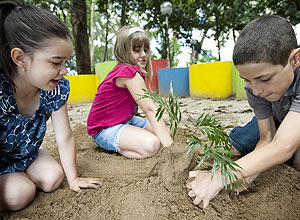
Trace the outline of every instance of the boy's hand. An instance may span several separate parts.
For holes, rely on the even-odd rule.
[[[213,179],[211,179],[211,172],[198,170],[199,171],[191,171],[189,174],[189,179],[194,177],[196,178],[192,181],[186,184],[186,187],[190,190],[188,194],[191,198],[195,197],[193,201],[193,204],[198,205],[202,200],[203,202],[203,208],[206,208],[208,205],[210,200],[214,198],[219,192],[223,187],[220,172],[218,171],[215,173]]]
[[[97,189],[100,184],[100,180],[97,178],[81,178],[77,177],[77,178],[73,180],[70,184],[70,189],[78,193],[82,191],[81,188],[90,188]]]

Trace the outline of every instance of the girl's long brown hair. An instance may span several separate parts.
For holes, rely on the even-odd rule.
[[[118,63],[122,64],[137,65],[149,83],[152,79],[153,74],[152,69],[151,58],[150,45],[150,41],[149,37],[147,33],[143,31],[134,32],[128,36],[128,30],[134,26],[125,26],[120,29],[120,30],[117,36],[116,42],[114,48],[114,56]],[[143,44],[146,49],[148,49],[148,57],[146,61],[146,68],[144,69],[142,68],[132,60],[131,51],[136,48],[140,48]]]

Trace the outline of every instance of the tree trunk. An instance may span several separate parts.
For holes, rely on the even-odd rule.
[[[166,23],[163,27],[164,31],[163,32],[162,39],[162,43],[161,58],[164,59],[168,59],[168,37],[167,26]]]
[[[298,0],[296,1],[297,9],[299,12],[300,10],[300,0]]]
[[[85,0],[72,0],[72,6],[71,21],[73,30],[73,34],[75,46],[76,61],[76,65],[77,73],[80,74],[91,74],[90,56],[89,49],[89,44],[87,30],[87,13],[86,4]]]
[[[215,15],[216,17],[215,23],[216,21],[216,33],[217,39],[215,40],[217,40],[218,56],[218,61],[222,60],[221,59],[220,48],[221,50],[220,41],[220,34],[219,27],[220,29],[219,24],[219,15],[216,11]]]
[[[127,9],[127,0],[123,0],[122,3],[121,18],[121,24],[120,22],[121,27],[125,26],[127,23],[127,12],[128,14]]]
[[[94,31],[95,21],[94,17],[95,13],[95,3],[93,0],[91,3],[91,8],[90,25],[90,57],[91,69],[93,73],[95,71],[94,58],[94,38],[95,40]]]
[[[205,39],[206,38],[207,30],[204,30],[200,41],[195,53],[195,57],[194,58],[197,63],[198,60],[200,51],[202,50],[202,46]]]
[[[108,11],[109,6],[109,2],[107,0],[106,2],[106,8],[105,13],[106,19],[105,32],[106,30],[105,35],[105,47],[103,59],[103,62],[107,61],[108,45],[108,41],[109,27],[109,23],[110,15]]]

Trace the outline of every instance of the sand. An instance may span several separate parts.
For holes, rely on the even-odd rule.
[[[108,153],[101,150],[94,144],[92,138],[86,134],[86,120],[91,104],[68,105],[69,115],[77,146],[77,163],[79,175],[83,177],[99,177],[102,185],[97,189],[87,189],[78,194],[70,190],[66,180],[55,192],[47,193],[38,191],[36,197],[29,206],[19,212],[0,212],[0,219],[83,219],[110,219],[115,220],[120,219],[124,220],[147,219],[151,220],[178,219],[204,219],[208,220],[227,219],[300,219],[300,173],[291,167],[284,164],[273,168],[261,174],[254,182],[248,191],[231,195],[224,190],[213,199],[206,210],[192,204],[192,200],[188,197],[185,185],[189,170],[193,170],[199,157],[196,150],[186,157],[186,149],[187,139],[183,136],[186,126],[191,124],[204,112],[211,113],[225,125],[237,126],[246,124],[254,115],[246,100],[237,100],[232,98],[220,100],[193,98],[188,98],[179,98],[181,109],[183,114],[182,127],[179,131],[172,146],[163,149],[154,157],[142,160],[131,160],[114,153]],[[49,151],[53,157],[59,161],[57,148],[51,122],[49,122],[46,136],[42,146]]]

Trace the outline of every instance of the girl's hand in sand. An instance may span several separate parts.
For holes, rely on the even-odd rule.
[[[207,207],[211,199],[213,199],[219,192],[223,187],[220,173],[219,171],[215,172],[213,179],[211,177],[211,172],[198,170],[199,171],[193,171],[189,172],[189,179],[194,178],[196,178],[192,181],[187,183],[186,187],[190,190],[188,194],[193,200],[194,197],[193,204],[197,205],[203,201],[203,208]]]
[[[97,178],[83,178],[77,177],[77,178],[73,180],[70,184],[71,191],[72,190],[76,192],[80,192],[82,191],[81,188],[90,188],[97,189],[100,184],[100,180]]]

